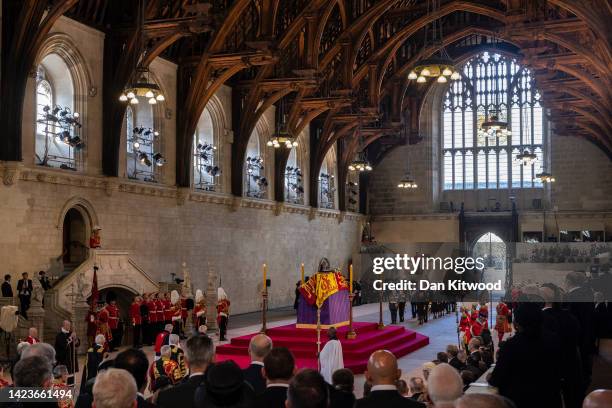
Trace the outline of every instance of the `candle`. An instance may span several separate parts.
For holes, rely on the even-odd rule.
[[[267,292],[266,280],[267,270],[267,266],[264,262],[263,267],[263,291],[265,291]]]
[[[301,282],[302,286],[304,284],[305,272],[304,267],[304,263],[301,263]]]
[[[354,265],[350,264],[349,268],[349,272],[350,290],[351,295],[353,292],[353,266]]]

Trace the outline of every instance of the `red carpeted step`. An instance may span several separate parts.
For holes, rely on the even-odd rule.
[[[343,327],[338,330],[343,349],[345,367],[350,369],[355,373],[361,373],[365,370],[369,356],[374,351],[380,349],[386,349],[391,351],[399,358],[430,343],[429,338],[411,330],[407,330],[401,326],[387,326],[379,331],[376,323],[355,323],[354,327],[358,334],[356,339],[349,340],[345,338],[348,327]],[[274,345],[288,347],[296,357],[296,363],[299,368],[309,367],[317,368],[316,351],[316,329],[297,329],[294,324],[268,329],[268,335],[272,338]],[[254,333],[249,335],[233,338],[229,344],[222,345],[216,348],[217,361],[231,359],[237,362],[242,368],[249,365],[248,345],[251,338],[258,333]],[[322,338],[323,345],[326,340],[323,333]]]

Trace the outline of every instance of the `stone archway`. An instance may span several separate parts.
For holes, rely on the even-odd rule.
[[[61,277],[81,264],[89,257],[88,241],[92,231],[95,226],[99,225],[97,216],[90,202],[80,197],[73,197],[65,203],[58,217],[56,225],[61,236],[62,245],[58,260],[61,260],[52,273]]]

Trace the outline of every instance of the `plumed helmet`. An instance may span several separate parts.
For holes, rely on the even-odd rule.
[[[227,295],[223,288],[221,287],[219,287],[217,293],[218,297],[218,301],[219,300],[227,299]]]
[[[198,289],[196,290],[195,299],[196,303],[200,303],[204,298],[202,291],[203,290]]]
[[[172,304],[176,304],[180,300],[180,296],[177,290],[172,290],[171,295],[171,302]]]

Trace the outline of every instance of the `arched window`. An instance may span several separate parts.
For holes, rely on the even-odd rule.
[[[251,135],[247,146],[245,167],[245,194],[247,197],[260,198],[265,198],[267,193],[268,183],[264,170],[264,161],[261,153],[259,139],[259,133],[256,128]]]
[[[64,60],[58,54],[48,54],[37,67],[36,84],[36,135],[35,144],[36,164],[44,166],[72,170],[78,170],[78,153],[83,146],[80,134],[81,125],[78,113],[74,112],[74,89],[71,74]]]
[[[139,103],[127,105],[125,117],[126,122],[127,176],[131,179],[149,182],[158,182],[161,176],[161,168],[166,162],[161,152],[161,133],[155,126],[155,116],[153,105],[148,104],[148,98],[144,97],[137,97]]]
[[[533,79],[529,70],[521,66],[513,59],[494,53],[484,52],[469,60],[464,66],[461,79],[451,82],[443,101],[442,118],[443,190],[499,189],[512,188],[542,188],[542,183],[533,179],[544,167],[544,113],[540,101],[540,95],[533,85]],[[478,128],[494,112],[498,114],[499,119],[508,123],[510,132],[508,136],[487,136],[478,132]],[[525,149],[539,157],[534,164],[523,166],[516,161],[516,156]]]
[[[330,149],[325,158],[322,164],[319,175],[319,206],[322,208],[327,208],[331,209],[335,208],[335,194],[336,190],[335,169],[335,162],[334,158],[335,154],[335,149]]]
[[[303,176],[302,171],[298,165],[297,156],[297,149],[293,148],[290,152],[285,170],[285,201],[290,203],[303,204],[304,200],[304,195]]]
[[[205,108],[199,120],[197,128],[194,137],[194,149],[193,172],[194,188],[206,191],[216,191],[219,186],[219,176],[221,172],[219,165],[218,148],[215,142],[214,128],[212,118],[209,110]]]

